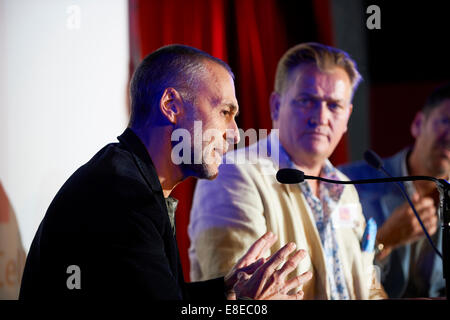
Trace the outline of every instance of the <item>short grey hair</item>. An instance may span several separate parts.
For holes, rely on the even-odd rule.
[[[154,115],[165,89],[171,87],[179,91],[183,99],[189,103],[194,104],[196,90],[205,78],[207,69],[205,62],[210,61],[218,64],[224,67],[234,80],[234,75],[229,66],[221,60],[212,56],[205,52],[190,46],[175,44],[162,47],[145,57],[136,69],[133,75],[130,85],[131,109],[131,113],[129,127],[139,127],[146,124]]]
[[[299,44],[291,48],[283,55],[278,64],[275,79],[275,85],[274,90],[279,93],[283,93],[286,88],[289,78],[290,72],[301,64],[313,64],[320,70],[327,71],[335,67],[339,67],[343,68],[349,77],[352,87],[352,97],[362,79],[357,67],[356,63],[345,51],[318,43],[310,42]]]

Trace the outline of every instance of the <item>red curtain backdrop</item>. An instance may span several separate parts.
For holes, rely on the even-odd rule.
[[[287,49],[286,30],[275,2],[270,0],[247,0],[245,1],[237,1],[235,7],[235,16],[237,43],[236,82],[238,99],[240,106],[240,127],[245,130],[250,128],[259,129],[271,129],[272,124],[269,106],[269,98],[272,91],[277,63],[281,56]]]
[[[138,0],[129,0],[130,20],[130,72],[134,69],[143,57],[162,46],[173,43],[181,43],[199,48],[229,63],[235,73],[237,97],[240,105],[240,115],[237,120],[239,127],[245,130],[250,128],[259,129],[271,129],[271,121],[269,107],[269,97],[272,90],[277,61],[288,48],[286,25],[276,0]],[[190,244],[187,232],[195,180],[191,178],[185,181],[175,188],[173,196],[179,200],[176,218],[177,229],[176,233],[185,279],[189,282],[189,268],[188,249]],[[313,40],[332,45],[331,23],[328,0],[314,1],[314,10],[320,26],[319,38]],[[333,160],[342,162],[346,157],[346,143],[333,156]]]

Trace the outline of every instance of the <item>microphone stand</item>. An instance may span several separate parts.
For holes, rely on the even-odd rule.
[[[301,170],[287,169],[280,169],[277,174],[277,180],[282,183],[286,183],[290,184],[299,183],[307,179],[312,180],[317,180],[329,183],[338,184],[357,184],[380,183],[392,182],[426,180],[436,182],[440,196],[439,212],[442,223],[442,254],[438,251],[432,242],[431,243],[437,254],[442,258],[443,264],[443,276],[446,282],[446,295],[448,300],[450,292],[450,210],[450,185],[445,179],[438,179],[427,176],[415,176],[399,177],[370,179],[365,179],[346,181],[333,180],[320,177],[305,175]],[[285,178],[291,174],[293,174],[292,178],[287,181],[282,181],[281,176]],[[285,175],[278,175],[282,172],[287,174]]]
[[[449,259],[450,251],[450,197],[450,187],[448,183],[444,184],[442,188],[438,188],[440,195],[440,209],[442,224],[442,243],[443,265],[443,271],[444,277],[446,281],[446,293],[447,299],[449,299],[450,289],[450,263]]]
[[[332,180],[320,177],[304,175],[304,179],[318,180],[329,183],[348,184],[356,184],[379,183],[388,182],[409,181],[426,180],[436,182],[440,196],[439,210],[442,223],[442,255],[437,251],[438,255],[441,256],[443,263],[443,276],[446,282],[446,295],[449,299],[450,289],[450,242],[450,184],[443,179],[438,179],[426,176],[416,176],[388,178],[354,180],[350,181],[342,181]]]

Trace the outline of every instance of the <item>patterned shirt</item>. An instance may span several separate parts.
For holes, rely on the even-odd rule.
[[[327,276],[330,286],[330,296],[332,300],[349,300],[350,296],[347,288],[343,271],[339,256],[339,249],[335,232],[335,228],[331,214],[337,206],[344,189],[344,185],[333,184],[322,182],[319,183],[319,199],[314,195],[307,181],[299,184],[300,189],[313,213],[318,231],[324,251],[327,272]],[[321,177],[336,180],[340,180],[337,174],[337,169],[327,160],[326,160],[320,174]],[[280,145],[280,152],[284,153],[283,157],[289,159],[289,165],[293,168],[297,169],[295,165],[289,158],[285,150]]]

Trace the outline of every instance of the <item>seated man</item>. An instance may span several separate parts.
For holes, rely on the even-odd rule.
[[[380,227],[377,234],[377,245],[379,249],[375,259],[376,263],[380,265],[382,272],[381,280],[386,291],[390,297],[432,297],[445,296],[445,282],[443,278],[442,260],[437,257],[412,210],[398,189],[394,184],[366,184],[357,186],[358,191],[366,218],[373,217]],[[389,173],[394,176],[421,175],[433,176],[437,178],[449,179],[450,175],[450,83],[434,91],[427,100],[422,110],[417,113],[411,125],[411,132],[415,140],[414,145],[406,148],[391,157],[384,160],[384,166]],[[442,231],[438,226],[437,207],[439,203],[439,196],[434,183],[425,181],[415,181],[404,185],[413,202],[420,217],[438,249],[442,251]],[[344,166],[340,169],[352,179],[375,178],[386,176],[362,161]]]
[[[159,49],[147,56],[138,67],[131,82],[131,116],[129,127],[118,138],[119,142],[107,145],[70,177],[54,198],[34,238],[26,263],[20,293],[20,300],[89,299],[141,299],[147,302],[153,300],[222,300],[226,298],[279,299],[301,299],[304,293],[290,290],[308,280],[309,273],[284,281],[306,254],[301,250],[289,256],[295,249],[295,244],[289,243],[267,261],[262,256],[277,238],[268,232],[255,242],[225,277],[199,283],[184,283],[174,229],[174,217],[177,201],[170,196],[174,187],[189,176],[211,180],[217,176],[219,163],[215,161],[224,150],[220,145],[239,142],[239,135],[235,120],[238,104],[235,95],[233,74],[226,63],[198,49],[181,45],[171,45]],[[175,145],[171,137],[179,131],[200,140],[188,140],[184,154],[189,157],[180,162],[174,156]],[[218,133],[213,141],[203,140],[202,133],[194,135],[191,129],[198,120],[206,131],[212,127]],[[203,157],[193,163],[188,150]],[[280,270],[276,269],[285,259],[288,263]],[[252,276],[241,277],[244,273]]]
[[[213,181],[199,181],[195,191],[189,227],[190,242],[191,280],[204,280],[224,275],[245,251],[248,246],[267,231],[275,232],[279,237],[273,249],[278,249],[292,240],[310,255],[298,265],[297,274],[313,270],[313,277],[303,288],[305,299],[366,299],[384,295],[384,291],[373,281],[373,247],[363,251],[360,245],[366,225],[356,190],[352,185],[342,186],[311,181],[292,185],[285,185],[278,183],[275,176],[278,169],[287,167],[300,169],[307,174],[337,179],[347,179],[328,160],[345,131],[352,109],[351,99],[361,78],[354,62],[346,53],[338,49],[315,43],[304,43],[296,46],[287,51],[279,62],[276,74],[275,89],[270,98],[271,114],[274,129],[269,137],[247,147],[227,154],[217,179]],[[227,160],[245,157],[248,153],[249,158],[256,157],[257,161],[247,161],[242,164],[229,164]],[[267,150],[269,155],[262,155],[260,150]]]

